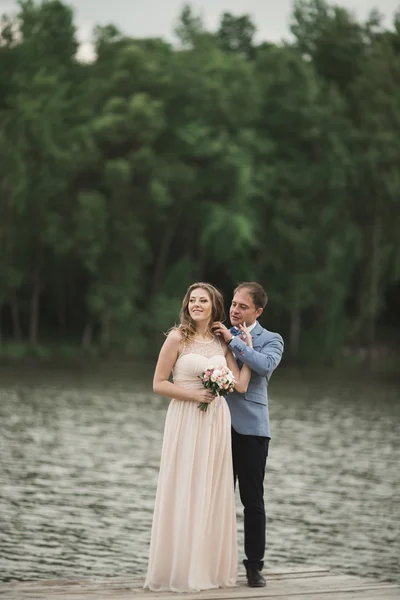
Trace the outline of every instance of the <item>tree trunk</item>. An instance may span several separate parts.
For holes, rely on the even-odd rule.
[[[65,291],[62,280],[60,280],[58,286],[58,305],[57,309],[59,333],[63,338],[65,336],[66,328],[66,306]]]
[[[206,252],[204,247],[200,242],[197,247],[197,252],[193,255],[197,256],[194,262],[194,278],[198,281],[203,281],[203,276],[205,268],[206,262]]]
[[[290,335],[289,336],[289,350],[291,355],[296,357],[299,353],[300,342],[301,322],[301,312],[299,307],[295,306],[291,311]]]
[[[370,277],[369,288],[369,300],[367,328],[368,344],[368,349],[369,367],[372,369],[374,365],[374,353],[376,342],[376,319],[379,307],[379,288],[381,265],[381,239],[382,227],[381,218],[376,215],[373,227],[372,238],[372,251]]]
[[[110,345],[111,333],[111,324],[108,315],[103,315],[101,319],[101,326],[100,343],[102,348],[104,349],[108,349]]]
[[[82,348],[86,350],[90,348],[92,344],[93,332],[93,328],[91,323],[87,322],[84,328],[83,334],[82,337]]]
[[[15,291],[11,298],[11,311],[12,317],[13,333],[13,337],[15,341],[22,341],[22,331],[21,324],[20,315],[17,296]]]
[[[205,263],[205,257],[204,257],[202,252],[200,252],[197,258],[197,260],[195,264],[195,278],[198,282],[203,280],[204,267]]]
[[[171,245],[175,234],[178,222],[178,217],[170,220],[163,236],[156,262],[153,274],[151,289],[152,297],[157,291],[163,278]]]
[[[41,269],[39,264],[36,268],[33,281],[33,288],[31,300],[30,321],[30,343],[34,345],[38,344],[39,319],[40,297],[42,289],[41,280]]]

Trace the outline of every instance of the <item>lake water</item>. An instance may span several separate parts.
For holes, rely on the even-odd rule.
[[[151,367],[102,365],[85,369],[4,367],[0,369],[0,581],[68,577],[141,575],[145,572],[165,414],[169,400],[157,397],[151,391]],[[280,368],[270,382],[270,415],[273,429],[265,483],[267,514],[267,540],[266,567],[307,564],[327,567],[334,571],[373,577],[383,581],[400,581],[400,391],[398,382],[345,379],[333,374],[294,372]],[[241,505],[237,497],[240,558],[243,559]]]

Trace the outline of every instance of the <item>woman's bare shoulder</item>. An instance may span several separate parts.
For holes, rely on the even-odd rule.
[[[178,345],[182,342],[183,338],[182,333],[178,327],[174,327],[168,332],[167,337],[167,341],[171,344]]]

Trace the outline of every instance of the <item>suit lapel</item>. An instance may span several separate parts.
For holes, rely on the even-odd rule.
[[[257,323],[253,330],[251,332],[253,343],[253,348],[254,346],[254,342],[256,342],[258,337],[263,331],[263,329],[257,320]]]

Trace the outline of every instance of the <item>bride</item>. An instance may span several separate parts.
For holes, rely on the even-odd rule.
[[[155,393],[171,398],[166,419],[152,529],[148,569],[144,587],[155,591],[191,592],[220,587],[228,587],[236,585],[237,563],[236,523],[231,446],[231,425],[229,408],[224,397],[214,398],[212,392],[203,388],[199,375],[209,366],[229,366],[236,379],[235,389],[242,393],[246,391],[252,373],[246,365],[240,371],[235,359],[225,342],[210,331],[210,324],[224,319],[223,297],[219,291],[208,283],[195,283],[189,287],[183,299],[179,325],[170,331],[160,352],[154,376],[153,388]],[[252,345],[251,334],[241,325],[242,334],[248,345]],[[208,411],[202,413],[197,406],[203,402],[209,403]],[[173,383],[169,380],[172,371]]]

